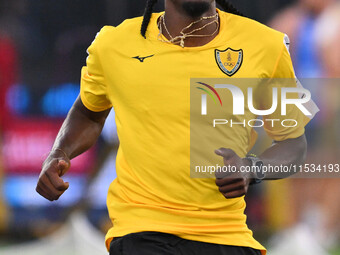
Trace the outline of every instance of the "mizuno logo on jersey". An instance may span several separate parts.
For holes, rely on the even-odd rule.
[[[143,63],[145,59],[153,57],[155,55],[148,55],[150,56],[142,57],[139,56],[131,57],[138,60],[142,63]]]

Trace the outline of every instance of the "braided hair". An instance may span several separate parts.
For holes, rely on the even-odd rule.
[[[141,28],[141,34],[145,39],[146,37],[146,33],[147,29],[153,10],[154,5],[157,3],[157,0],[147,0],[146,9],[145,7],[144,15]],[[235,14],[240,16],[244,16],[234,5],[227,0],[216,0],[216,3],[220,5],[222,9],[223,10],[229,13]]]
[[[153,10],[154,5],[156,4],[157,0],[147,0],[146,9],[145,7],[144,15],[141,28],[141,34],[145,39],[146,37],[146,32]]]
[[[216,3],[219,4],[224,11],[230,13],[241,16],[246,16],[238,10],[232,3],[227,0],[216,0]]]

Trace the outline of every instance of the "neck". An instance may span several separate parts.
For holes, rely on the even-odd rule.
[[[190,16],[183,10],[182,6],[178,6],[172,1],[165,1],[165,23],[168,30],[172,37],[178,36],[183,29],[192,23],[199,20],[204,17],[212,16],[216,14],[216,6],[214,1],[210,4],[210,8],[206,12],[199,16],[195,17]],[[204,45],[213,40],[218,33],[216,33],[211,36],[203,37],[191,37],[185,39],[185,47],[195,47]],[[198,32],[200,34],[210,35],[216,31],[217,23],[207,26]],[[208,20],[202,20],[192,26],[188,32],[192,31],[195,29],[203,27],[206,24],[212,21],[212,19]],[[170,37],[165,31],[165,27],[161,23],[163,34],[168,40]]]

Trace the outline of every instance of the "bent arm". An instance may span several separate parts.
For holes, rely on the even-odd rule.
[[[91,111],[84,106],[79,96],[75,102],[68,114],[56,138],[55,142],[53,146],[52,153],[56,148],[63,150],[67,155],[71,159],[81,154],[87,150],[94,145],[98,138],[101,132],[104,125],[106,119],[111,109],[106,110],[101,112],[95,112]]]
[[[70,160],[84,152],[94,145],[101,132],[106,119],[110,111],[110,109],[100,112],[94,112],[87,109],[78,97],[68,114],[57,136],[52,149],[48,156],[44,161],[37,185],[36,190],[42,196],[51,201],[56,200],[68,189],[69,184],[63,181],[62,176],[67,172],[70,167]]]
[[[274,142],[273,146],[270,147],[262,153],[259,157],[263,162],[265,166],[289,166],[287,167],[303,164],[306,158],[307,150],[307,143],[305,135],[299,137],[294,139],[289,139],[279,142]],[[286,173],[267,173],[265,179],[280,179],[285,178],[295,173],[295,172],[291,171]],[[293,168],[290,169],[293,170]]]
[[[263,166],[287,166],[293,171],[285,173],[276,173],[274,172],[270,173],[266,172],[265,179],[267,180],[280,179],[285,178],[295,173],[290,165],[299,165],[303,163],[306,157],[307,145],[305,134],[295,139],[289,139],[279,142],[275,142],[273,146],[272,146],[262,153],[259,157],[263,162]],[[216,183],[223,196],[227,198],[234,198],[242,196],[247,193],[249,185],[256,177],[255,173],[251,172],[244,173],[240,172],[233,176],[231,175],[216,174]],[[223,157],[224,163],[226,165],[236,166],[239,171],[244,166],[250,166],[251,164],[250,160],[246,158],[240,158],[233,150],[225,148],[221,148],[215,151],[216,154]]]

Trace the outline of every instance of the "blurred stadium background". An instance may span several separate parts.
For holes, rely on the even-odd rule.
[[[104,245],[104,234],[110,225],[105,205],[108,186],[115,177],[115,165],[114,154],[118,144],[112,113],[100,139],[94,148],[72,162],[72,170],[65,178],[71,183],[70,188],[58,202],[50,203],[39,196],[34,190],[42,162],[49,151],[62,121],[78,94],[80,70],[85,63],[86,49],[103,25],[118,25],[123,19],[141,15],[146,1],[86,0],[0,0],[0,219],[0,254],[7,255],[68,255],[107,254]],[[252,189],[247,198],[248,222],[256,238],[267,246],[271,255],[307,255],[340,254],[340,179],[290,179],[268,183]],[[334,0],[233,0],[234,4],[246,15],[288,34],[291,39],[291,52],[298,78],[340,78],[340,3]],[[337,79],[310,87],[321,110],[316,119],[307,129],[309,141],[308,162],[339,163],[340,149],[340,85]],[[261,151],[270,142],[264,134],[260,134],[266,142],[257,145],[255,150]],[[163,1],[159,1],[157,9],[162,10]]]

